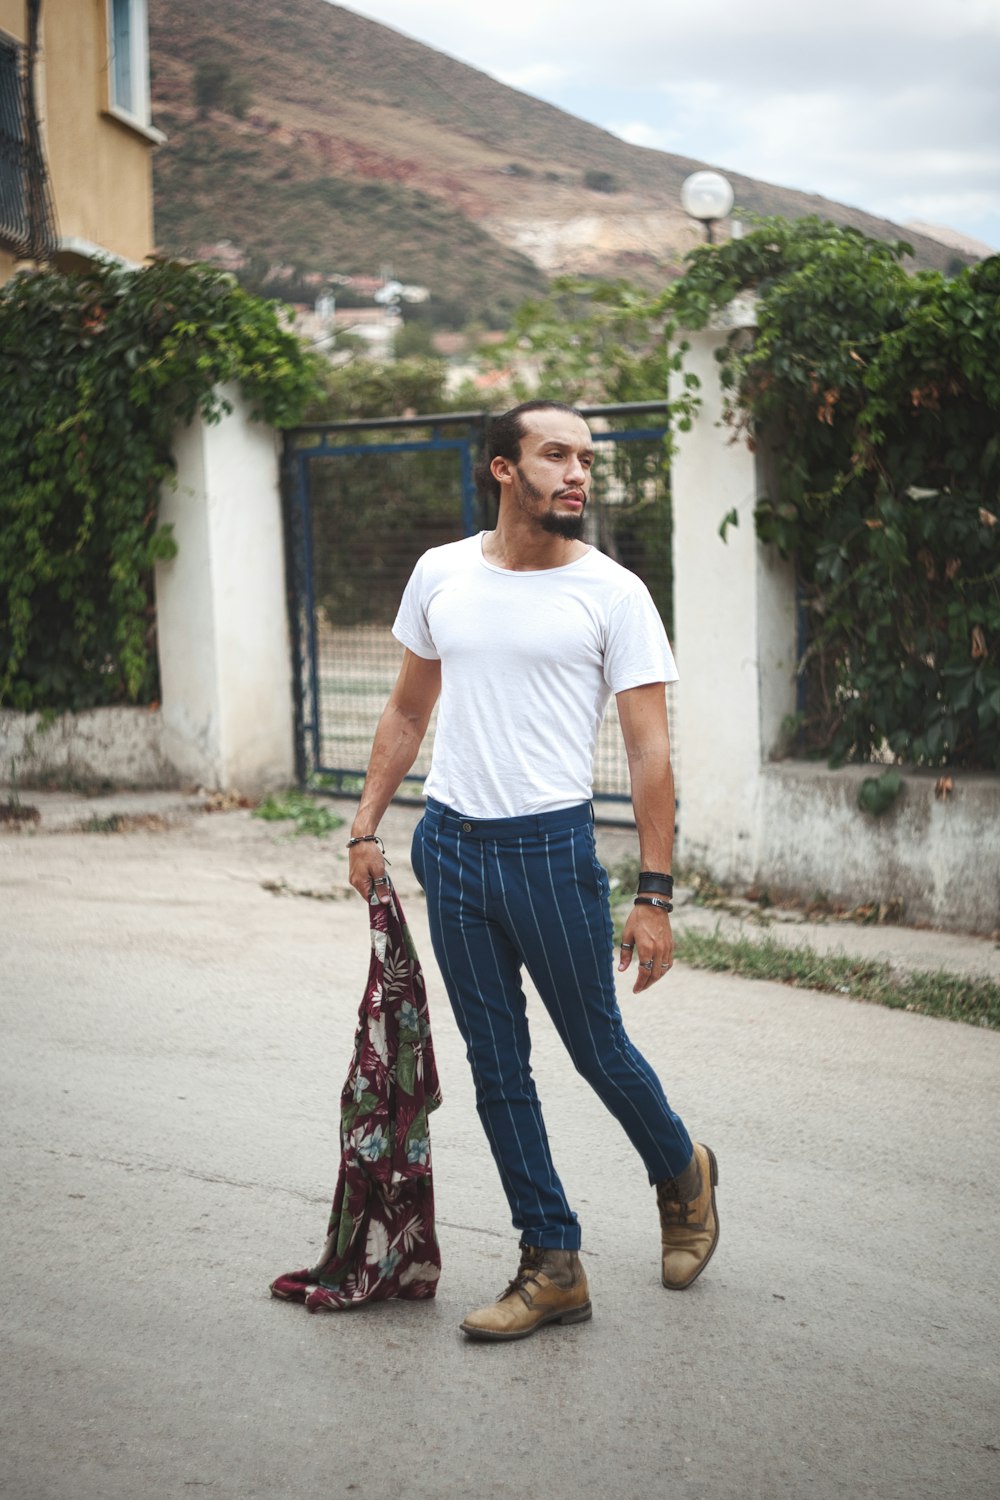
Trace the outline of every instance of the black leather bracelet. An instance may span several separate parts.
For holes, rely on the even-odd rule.
[[[655,896],[640,894],[634,898],[634,905],[649,905],[667,912],[672,912],[673,908],[672,903]]]
[[[376,834],[368,834],[370,835],[357,836],[350,838],[345,846],[349,849],[359,844],[366,842],[375,842],[384,856],[384,846],[380,837]]]
[[[671,874],[652,871],[640,871],[637,889],[638,894],[654,894],[665,895],[669,899],[673,893],[673,878]]]

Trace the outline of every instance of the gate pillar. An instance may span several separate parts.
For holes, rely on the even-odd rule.
[[[234,410],[215,425],[197,417],[177,434],[174,445],[176,481],[161,492],[160,523],[172,525],[179,553],[156,568],[157,626],[162,695],[163,751],[180,775],[214,789],[238,789],[251,795],[294,781],[293,714],[277,435],[268,427],[250,421],[247,406],[237,389],[226,387],[224,394]]]
[[[676,737],[680,771],[679,864],[707,868],[723,880],[754,879],[757,809],[762,763],[781,753],[784,721],[796,708],[796,606],[793,568],[757,540],[753,514],[761,489],[763,461],[724,424],[720,367],[715,356],[734,330],[751,330],[755,323],[752,299],[740,299],[705,330],[685,333],[684,372],[671,373],[671,399],[680,396],[685,371],[699,376],[701,404],[689,432],[675,431],[676,450],[671,463],[678,720]],[[739,517],[720,539],[720,524],[731,510]]]

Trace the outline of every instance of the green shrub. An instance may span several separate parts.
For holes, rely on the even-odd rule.
[[[828,754],[835,763],[892,756],[913,764],[1000,767],[1000,257],[991,258],[950,278],[935,272],[906,273],[906,249],[813,219],[795,223],[769,219],[743,240],[693,251],[687,275],[668,294],[678,324],[695,328],[740,291],[756,291],[758,330],[752,343],[734,336],[722,360],[722,378],[730,393],[729,420],[769,454],[769,491],[756,510],[758,534],[796,562],[807,626],[805,707],[800,724],[801,748]]]
[[[137,272],[104,263],[79,276],[49,272],[20,275],[0,290],[0,368],[5,396],[0,417],[0,702],[22,709],[76,710],[109,703],[150,702],[158,696],[152,576],[154,562],[173,555],[175,543],[157,519],[159,489],[172,475],[171,443],[177,427],[198,413],[217,421],[226,408],[217,386],[238,381],[257,417],[279,426],[295,421],[316,384],[311,363],[294,335],[281,327],[275,307],[250,296],[223,273],[159,262]]]

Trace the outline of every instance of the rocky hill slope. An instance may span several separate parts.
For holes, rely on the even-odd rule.
[[[261,282],[274,262],[313,272],[374,273],[389,264],[398,278],[430,286],[439,322],[502,321],[513,306],[559,272],[623,276],[652,285],[675,273],[698,234],[679,206],[679,185],[701,162],[637,147],[327,0],[248,0],[219,10],[192,0],[149,0],[155,122],[169,137],[155,159],[157,239],[167,252],[193,254],[204,244],[229,239],[247,258],[246,279]],[[910,238],[920,264],[945,266],[956,254],[940,243],[830,201],[730,173],[740,210],[796,216],[816,212],[879,236]]]

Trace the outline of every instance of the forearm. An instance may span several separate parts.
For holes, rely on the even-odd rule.
[[[675,791],[668,745],[636,753],[630,760],[632,800],[640,847],[640,869],[671,874],[673,853],[675,818]]]
[[[427,723],[404,713],[390,701],[383,712],[375,734],[363,792],[352,827],[352,836],[374,833],[400,784],[413,765],[426,731]]]

